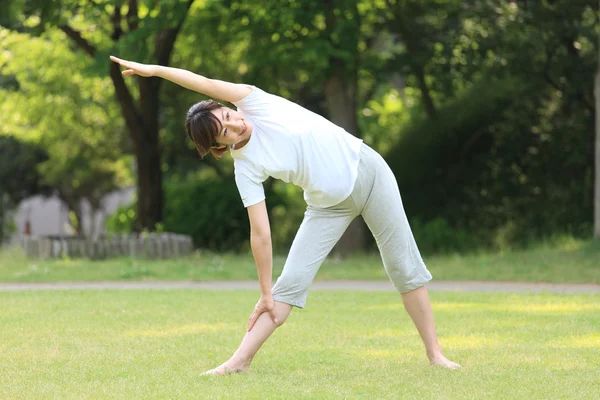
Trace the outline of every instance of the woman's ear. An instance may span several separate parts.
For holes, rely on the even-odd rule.
[[[227,145],[223,144],[219,144],[215,143],[212,147],[217,150],[222,150],[227,148]]]

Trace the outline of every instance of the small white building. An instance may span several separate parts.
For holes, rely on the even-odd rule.
[[[25,234],[27,222],[29,222],[31,236],[43,236],[47,235],[66,236],[73,235],[73,229],[70,224],[68,207],[56,196],[46,198],[42,196],[35,196],[21,201],[14,214],[16,229],[13,240],[17,239]],[[102,210],[93,216],[88,201],[82,201],[82,232],[88,237],[96,237],[101,234],[105,233],[104,224],[107,216],[113,213],[119,206],[129,204],[134,201],[135,187],[129,187],[114,192],[108,195],[102,200]],[[94,224],[91,223],[94,217]]]

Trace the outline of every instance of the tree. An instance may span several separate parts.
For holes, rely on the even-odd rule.
[[[77,226],[81,228],[81,205],[83,200],[89,201],[94,215],[101,207],[101,201],[106,194],[131,183],[130,157],[123,153],[124,132],[119,128],[121,121],[107,77],[89,76],[83,73],[91,61],[79,57],[68,49],[68,42],[61,41],[62,33],[54,28],[50,28],[38,38],[5,30],[0,30],[5,49],[0,59],[5,79],[11,77],[15,84],[4,89],[0,88],[1,107],[2,111],[0,133],[17,137],[44,148],[49,158],[38,166],[42,181],[53,189],[62,201],[75,213]],[[37,62],[44,58],[43,67]],[[90,231],[94,233],[94,226]]]
[[[358,120],[359,89],[358,84],[361,65],[361,54],[360,45],[366,35],[361,32],[362,14],[372,12],[372,8],[366,7],[361,15],[358,2],[351,0],[329,0],[322,2],[310,2],[261,0],[257,1],[233,1],[224,3],[230,9],[222,13],[224,19],[216,26],[225,26],[228,33],[247,46],[240,58],[247,72],[243,79],[267,90],[291,99],[316,112],[327,117],[333,122],[357,137],[361,137]],[[364,224],[353,223],[337,247],[340,251],[364,247],[366,230]],[[227,20],[240,21],[240,24],[228,25]],[[213,7],[223,7],[214,2]]]
[[[40,147],[20,141],[12,137],[0,135],[0,244],[5,240],[5,230],[6,222],[5,217],[10,210],[17,205],[20,201],[29,196],[39,194],[48,194],[49,188],[43,185],[41,177],[36,168],[49,157]]]
[[[594,155],[596,155],[595,181],[594,188],[595,186],[594,205],[594,237],[600,240],[600,50],[598,53],[598,68],[596,72],[596,82],[595,86],[596,96],[596,142]],[[598,48],[600,48],[599,44]]]
[[[405,204],[408,210],[423,221],[431,221],[438,217],[448,221],[451,227],[464,229],[488,244],[496,240],[519,243],[558,233],[568,233],[589,237],[593,194],[594,142],[591,80],[597,67],[597,0],[577,1],[558,0],[550,2],[514,2],[500,5],[492,2],[474,1],[460,13],[459,28],[446,36],[457,38],[434,43],[440,50],[425,66],[434,79],[430,80],[433,98],[437,99],[438,123],[414,120],[402,129],[399,141],[388,155],[402,188],[406,188]],[[444,90],[449,76],[456,91]],[[444,74],[442,65],[452,67]],[[430,17],[416,19],[428,21]]]
[[[108,60],[108,55],[113,52],[122,57],[155,64],[168,65],[172,54],[175,41],[194,0],[151,0],[96,1],[84,2],[73,0],[50,2],[43,0],[35,0],[26,2],[15,2],[10,10],[11,28],[39,33],[50,26],[59,28],[76,47],[76,55],[86,55],[95,61],[95,73],[104,74],[107,66],[126,127],[134,147],[136,164],[138,201],[137,206],[137,228],[152,230],[162,220],[163,196],[159,138],[160,116],[159,90],[162,82],[159,78],[138,79],[135,83],[125,81],[118,65]]]

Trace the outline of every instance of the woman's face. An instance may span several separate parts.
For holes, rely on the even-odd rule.
[[[210,111],[218,118],[222,125],[222,129],[219,135],[216,139],[216,143],[227,145],[235,145],[234,148],[242,148],[249,140],[253,130],[253,126],[251,122],[245,118],[238,112],[226,107],[225,107]]]

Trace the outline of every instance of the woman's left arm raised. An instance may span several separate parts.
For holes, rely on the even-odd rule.
[[[186,88],[203,94],[212,98],[233,103],[242,99],[252,92],[252,86],[244,84],[239,84],[208,78],[194,73],[187,70],[157,65],[144,64],[120,59],[110,55],[111,60],[128,69],[122,71],[123,76],[136,75],[144,77],[159,77],[167,80]]]

